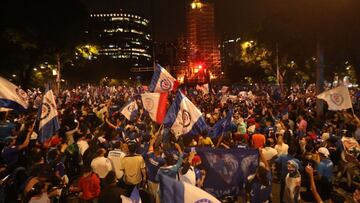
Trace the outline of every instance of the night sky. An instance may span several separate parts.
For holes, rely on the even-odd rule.
[[[347,22],[340,21],[360,21],[360,16],[359,12],[360,8],[359,0],[276,0],[214,0],[215,4],[215,18],[216,32],[219,38],[226,36],[244,35],[250,33],[255,33],[261,29],[264,23],[271,22],[272,19],[283,21],[282,23],[287,23],[288,19],[293,24],[291,28],[295,28],[303,26],[316,26],[320,25],[334,33],[343,32],[345,28],[353,29],[354,25],[344,26]],[[100,11],[112,11],[122,8],[140,14],[147,16],[153,21],[154,33],[154,38],[158,41],[171,41],[185,31],[185,10],[187,0],[83,0],[89,10]],[[287,29],[285,25],[282,29]]]

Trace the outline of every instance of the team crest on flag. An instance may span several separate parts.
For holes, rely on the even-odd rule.
[[[20,88],[16,88],[16,93],[19,97],[24,103],[28,103],[29,98],[26,92]]]
[[[342,95],[337,93],[333,94],[332,95],[331,93],[330,98],[334,104],[338,105],[339,107],[344,101],[344,99]]]
[[[172,89],[172,83],[168,80],[170,79],[164,78],[166,79],[162,79],[160,82],[160,86],[162,90],[167,91],[171,91]]]
[[[144,93],[146,94],[141,94],[141,97],[144,109],[148,112],[152,120],[158,123],[162,123],[166,113],[167,99],[167,93]]]
[[[182,124],[184,128],[188,127],[191,123],[191,117],[190,113],[186,110],[183,110],[182,113]]]
[[[143,102],[144,109],[148,111],[151,111],[153,109],[154,105],[154,103],[153,99],[149,98],[145,98]]]

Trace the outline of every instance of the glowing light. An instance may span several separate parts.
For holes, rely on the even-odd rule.
[[[52,75],[55,76],[57,75],[57,72],[54,68],[52,71]]]
[[[45,69],[45,66],[41,65],[40,67],[41,69]]]
[[[39,70],[37,68],[33,68],[34,72],[35,71]]]
[[[14,74],[11,76],[15,78],[17,76]]]

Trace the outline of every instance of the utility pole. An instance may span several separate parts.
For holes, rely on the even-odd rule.
[[[323,92],[324,78],[324,55],[323,48],[320,41],[319,42],[318,40],[316,50],[317,48],[317,59],[316,78],[316,95],[321,94],[319,93]],[[319,99],[317,99],[316,102],[316,109],[317,117],[320,118],[323,116],[323,101]]]

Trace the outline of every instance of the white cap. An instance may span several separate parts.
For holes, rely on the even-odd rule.
[[[328,149],[324,147],[320,147],[318,150],[318,152],[322,154],[326,157],[328,157],[330,153],[329,153]]]

